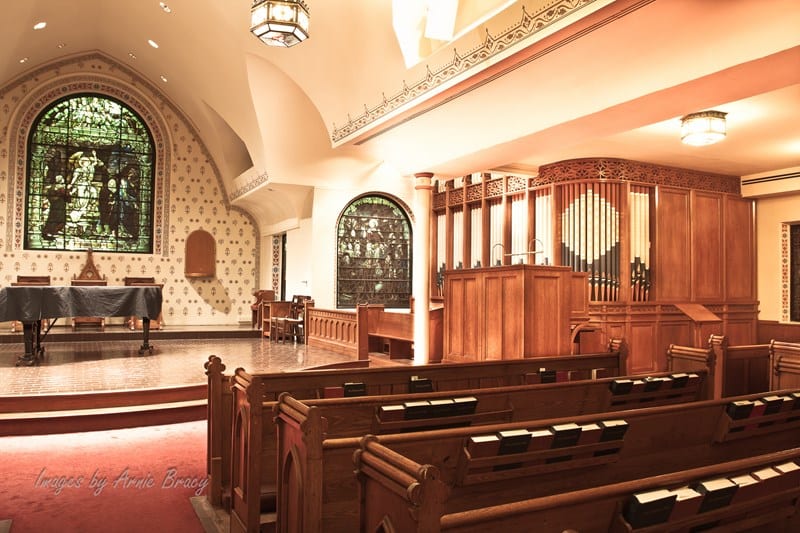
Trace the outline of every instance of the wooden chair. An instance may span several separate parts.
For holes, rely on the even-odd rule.
[[[275,301],[275,294],[274,290],[258,290],[253,293],[256,299],[256,301],[251,305],[252,319],[251,326],[261,330],[262,327],[262,303],[266,301]]]
[[[163,287],[163,284],[156,283],[154,277],[124,277],[123,280],[125,286],[154,286]],[[142,329],[142,321],[141,317],[135,316],[126,318],[125,325],[131,330]],[[150,329],[162,329],[163,319],[163,313],[160,313],[158,317],[150,320]]]
[[[88,248],[87,253],[87,261],[78,275],[73,277],[71,281],[71,286],[107,286],[107,280],[104,275],[101,277],[93,261],[92,250]],[[73,317],[72,322],[72,329],[74,330],[80,326],[99,326],[101,330],[104,330],[105,322],[105,317]]]
[[[48,275],[41,276],[27,275],[17,275],[17,281],[10,284],[13,286],[46,286],[51,284],[51,277]],[[12,321],[11,328],[12,333],[22,328],[22,323],[18,321]],[[46,327],[49,321],[45,320],[42,325]]]
[[[313,306],[313,300],[307,296],[302,296],[294,298],[290,308],[290,316],[283,321],[284,329],[282,340],[284,343],[286,336],[291,337],[294,342],[304,342],[305,335],[304,334],[305,317],[307,307]]]
[[[304,320],[299,317],[304,314],[304,303],[311,300],[311,296],[295,295],[291,301],[286,315],[280,316],[273,316],[270,323],[270,336],[271,340],[285,342],[287,336],[292,336],[293,340],[296,340],[296,333],[298,326],[302,327]]]

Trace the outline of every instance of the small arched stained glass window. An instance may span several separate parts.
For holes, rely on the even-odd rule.
[[[103,95],[85,94],[69,96],[50,105],[34,121],[28,144],[25,232],[24,248],[32,250],[85,250],[138,253],[153,253],[153,222],[155,150],[151,134],[141,117],[123,103]]]
[[[347,206],[340,216],[337,226],[337,308],[351,308],[363,303],[382,304],[389,308],[408,308],[411,293],[412,251],[412,237],[409,219],[405,211],[391,198],[378,195],[366,195],[356,199]]]

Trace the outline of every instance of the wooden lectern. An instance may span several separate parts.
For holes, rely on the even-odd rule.
[[[586,274],[573,272],[569,266],[520,265],[452,270],[444,272],[444,359],[456,361],[470,361],[514,359],[542,356],[571,354],[571,329],[576,313],[588,308],[588,295],[585,290],[580,294],[581,284],[586,285]]]

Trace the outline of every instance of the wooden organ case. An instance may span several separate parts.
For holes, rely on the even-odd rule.
[[[758,304],[756,298],[754,201],[742,197],[740,178],[613,158],[588,158],[558,162],[540,167],[536,176],[515,176],[484,172],[439,183],[432,199],[432,275],[446,300],[445,357],[527,357],[544,347],[529,351],[528,329],[507,317],[495,319],[490,314],[499,312],[520,316],[536,291],[526,293],[519,303],[511,303],[515,293],[528,289],[512,278],[486,279],[502,274],[497,268],[518,268],[517,263],[561,266],[584,275],[591,329],[580,341],[581,350],[597,351],[613,337],[624,338],[628,349],[628,372],[639,373],[665,370],[668,345],[704,345],[711,334],[727,336],[732,343],[744,345],[756,343]],[[528,314],[524,320],[552,320],[564,312],[556,304],[551,315]],[[504,338],[494,341],[499,326],[485,320],[503,320]],[[548,353],[564,352],[564,344],[548,343]],[[503,294],[482,294],[486,282],[492,285]],[[461,315],[466,324],[454,322]],[[519,336],[515,341],[504,335]]]

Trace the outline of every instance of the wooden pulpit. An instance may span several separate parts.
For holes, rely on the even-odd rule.
[[[576,273],[569,267],[521,264],[495,267],[451,270],[444,273],[444,359],[470,361],[512,359],[567,354],[571,353],[571,329],[576,310],[589,307],[586,293],[573,295],[573,286],[580,285],[576,281]]]

